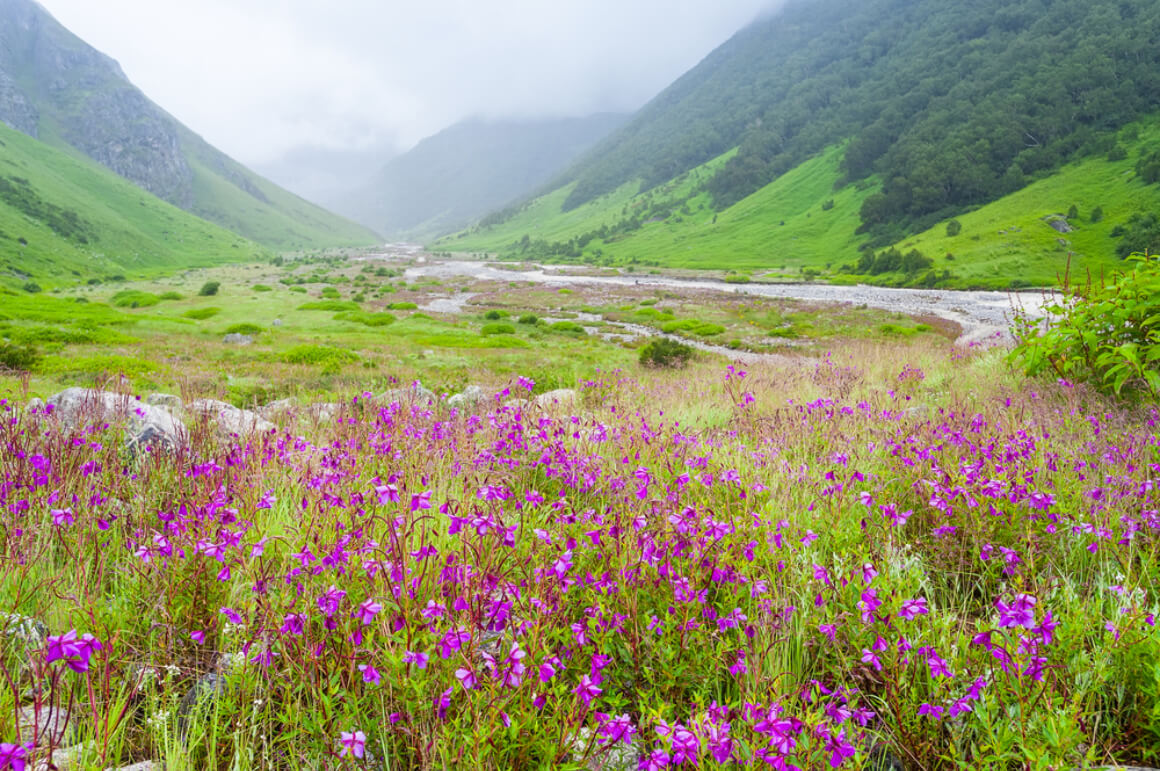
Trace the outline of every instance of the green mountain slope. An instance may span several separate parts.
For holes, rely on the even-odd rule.
[[[47,288],[55,285],[116,276],[141,276],[182,268],[268,257],[268,251],[255,243],[170,205],[86,158],[70,155],[0,124],[0,283],[19,286],[30,280]]]
[[[517,198],[531,194],[600,139],[624,122],[626,115],[600,114],[581,118],[516,121],[464,121],[420,142],[410,151],[389,161],[368,187],[354,192],[337,208],[377,231],[395,238],[419,239],[452,231]]]
[[[562,205],[575,188],[574,183],[528,203],[499,222],[476,227],[434,243],[433,249],[497,253],[508,258],[744,271],[773,278],[798,278],[813,271],[832,280],[961,287],[998,287],[1051,284],[1069,268],[1073,275],[1105,270],[1118,264],[1116,232],[1139,213],[1160,212],[1160,185],[1146,182],[1134,170],[1160,143],[1160,124],[1154,119],[1127,127],[1114,138],[1124,157],[1116,161],[1100,155],[1074,162],[1018,191],[955,218],[959,233],[948,237],[948,220],[890,245],[905,254],[917,249],[931,264],[911,272],[897,271],[870,275],[857,264],[877,252],[861,248],[870,236],[858,233],[861,207],[882,186],[875,178],[856,184],[843,184],[842,160],[846,145],[833,146],[731,206],[717,212],[703,184],[737,154],[728,153],[666,184],[641,193],[636,181],[571,210]],[[1055,229],[1073,206],[1078,210],[1062,233]]]
[[[1150,0],[973,0],[963,3],[927,0],[799,0],[774,16],[746,28],[668,88],[560,180],[577,183],[564,205],[569,209],[636,179],[647,190],[736,147],[739,152],[705,184],[718,208],[733,204],[831,145],[850,140],[842,163],[846,177],[855,180],[878,174],[884,182],[882,194],[867,201],[861,213],[864,227],[887,236],[1000,197],[1073,159],[1093,152],[1098,137],[1160,107],[1160,6]]]
[[[983,0],[954,4],[933,0],[801,0],[739,32],[558,178],[542,198],[487,216],[470,230],[435,247],[543,258],[772,270],[793,276],[805,268],[830,274],[831,279],[953,286],[1051,282],[1069,256],[1080,267],[1104,266],[1124,244],[1111,235],[1128,222],[1132,243],[1148,245],[1160,222],[1149,220],[1157,195],[1134,171],[1160,178],[1160,155],[1152,165],[1140,160],[1156,148],[1150,127],[1160,103],[1160,6],[1149,0]],[[1053,231],[1048,217],[1099,199],[1107,217],[1073,234]],[[947,237],[947,222],[958,217],[961,234]]]
[[[156,105],[130,83],[116,63],[67,31],[33,0],[0,0],[0,122],[62,149],[83,154],[170,203],[210,219],[242,235],[274,248],[287,249],[374,243],[378,238],[366,229],[330,213],[275,186],[222,154]]]

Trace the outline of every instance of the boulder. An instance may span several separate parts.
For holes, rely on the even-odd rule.
[[[254,339],[252,336],[238,333],[232,333],[224,336],[222,340],[223,344],[236,345],[249,345],[253,343]]]
[[[579,395],[574,389],[558,389],[535,396],[535,401],[536,405],[542,408],[549,408],[554,406],[565,407],[574,407],[579,401]]]
[[[184,406],[182,398],[176,395],[154,392],[145,397],[145,403],[149,405],[164,408],[175,414],[180,412]]]
[[[295,411],[299,408],[299,403],[295,398],[290,397],[283,399],[277,400],[261,407],[258,411],[261,416],[268,420],[273,420]]]
[[[474,407],[484,400],[485,394],[482,388],[476,385],[472,385],[465,388],[463,392],[452,395],[447,402],[449,406],[459,408],[465,408]]]
[[[282,319],[278,318],[279,319],[274,319],[272,322],[272,326],[275,327],[279,327],[283,326],[283,322],[284,323]]]
[[[388,405],[395,402],[402,404],[414,404],[425,405],[435,399],[435,393],[418,383],[406,387],[389,389],[380,394],[377,398],[378,402],[383,405]]]
[[[265,433],[275,429],[275,425],[255,412],[238,408],[228,403],[211,399],[201,399],[190,403],[187,407],[188,412],[194,415],[208,417],[215,423],[220,434],[227,435],[246,435],[252,433]]]
[[[334,403],[313,403],[307,408],[310,415],[319,422],[329,422],[334,420],[338,415],[341,409],[341,405]]]
[[[125,420],[127,424],[126,444],[135,449],[158,447],[171,451],[185,444],[186,432],[184,424],[165,409],[139,401],[124,394],[74,387],[65,390],[51,397],[47,403],[53,407],[52,415],[68,429],[73,430],[82,426],[100,422]]]

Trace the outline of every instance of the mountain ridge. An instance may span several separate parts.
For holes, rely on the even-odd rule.
[[[0,122],[58,148],[82,153],[149,192],[178,207],[223,224],[239,234],[275,248],[307,248],[325,245],[360,245],[376,242],[376,235],[275,186],[216,149],[153,102],[130,82],[116,61],[92,47],[60,25],[43,7],[31,0],[0,0]],[[228,209],[236,212],[230,218],[222,216]],[[223,183],[242,195],[226,190]]]

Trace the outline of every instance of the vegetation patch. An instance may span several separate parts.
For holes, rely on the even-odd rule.
[[[205,307],[187,310],[183,315],[186,318],[200,321],[209,319],[221,313],[221,308],[217,307]]]
[[[297,310],[310,311],[345,312],[352,311],[356,312],[360,310],[359,304],[353,301],[331,300],[322,300],[302,304],[298,306]]]
[[[154,294],[137,290],[123,290],[115,294],[110,298],[110,302],[114,307],[129,308],[138,308],[155,306],[161,302],[161,298]]]
[[[725,326],[695,319],[680,319],[662,324],[661,328],[663,332],[671,334],[683,334],[707,337],[719,335],[725,331]]]

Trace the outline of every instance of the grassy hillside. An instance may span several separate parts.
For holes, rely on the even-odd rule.
[[[1104,149],[1099,137],[1160,108],[1160,7],[1147,0],[986,0],[954,5],[940,0],[799,0],[739,32],[647,105],[635,117],[560,179],[574,184],[564,208],[577,207],[630,181],[650,190],[734,147],[737,154],[704,185],[719,210],[743,199],[833,145],[846,142],[842,168],[848,180],[882,179],[882,191],[866,199],[860,212],[862,224],[881,246],[944,218],[997,199],[1047,175],[1071,161]]]
[[[253,259],[268,254],[263,247],[168,204],[91,161],[73,157],[0,124],[0,282],[20,286],[30,279],[44,287],[116,276],[144,276],[177,269]]]
[[[1160,211],[1160,186],[1145,184],[1134,172],[1137,161],[1160,141],[1160,130],[1153,121],[1131,125],[1111,140],[1124,151],[1122,160],[1109,161],[1107,154],[1091,156],[1003,198],[955,218],[962,230],[948,237],[948,219],[893,245],[904,253],[916,249],[932,261],[929,271],[853,276],[867,236],[857,234],[863,202],[881,188],[875,177],[858,184],[841,184],[844,146],[832,147],[719,213],[701,185],[734,156],[730,152],[664,186],[640,194],[638,180],[572,210],[563,210],[572,185],[535,200],[499,224],[478,227],[435,243],[433,249],[489,253],[518,258],[751,271],[774,278],[799,278],[803,271],[814,271],[835,281],[866,280],[894,284],[930,282],[953,287],[1052,284],[1070,263],[1072,271],[1098,271],[1116,263],[1114,230],[1137,212]],[[1079,214],[1068,223],[1074,232],[1060,233],[1048,223],[1054,216],[1065,216],[1074,205]],[[1104,216],[1092,223],[1091,214],[1098,206]]]
[[[87,157],[162,199],[269,247],[283,250],[372,244],[380,240],[374,233],[283,190],[224,155],[151,101],[125,77],[118,64],[69,32],[32,0],[0,0],[0,121],[62,150]]]

